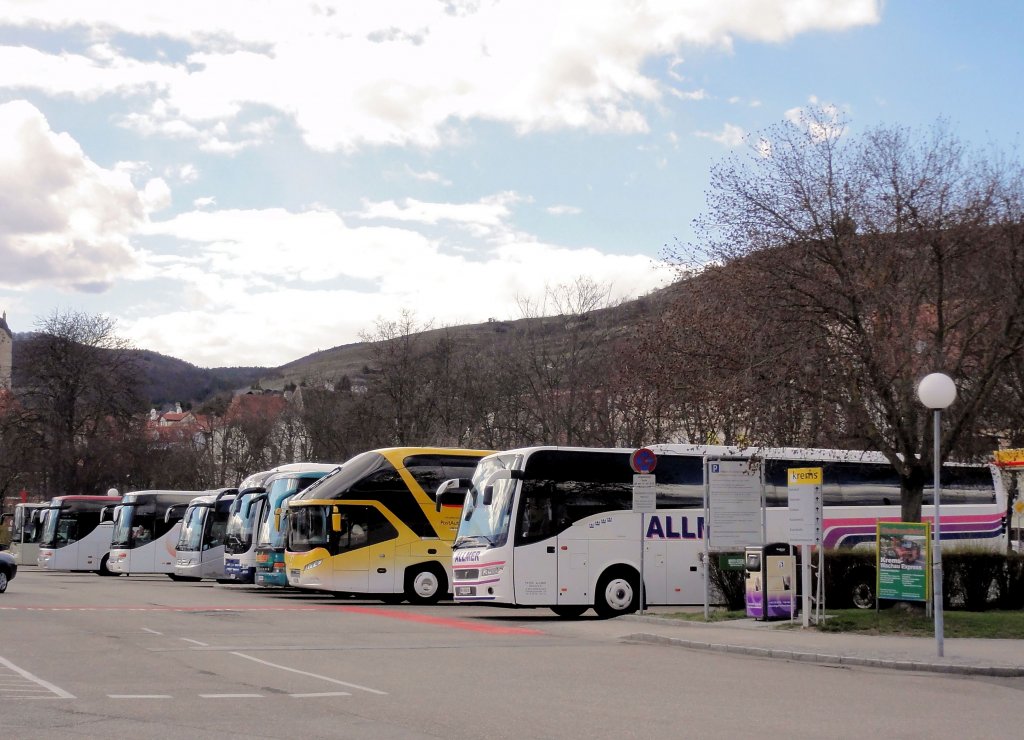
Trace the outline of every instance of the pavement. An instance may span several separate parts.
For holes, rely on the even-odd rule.
[[[787,620],[767,622],[749,619],[704,623],[660,617],[655,614],[635,614],[617,618],[635,623],[636,631],[621,638],[626,642],[666,645],[784,660],[834,665],[857,666],[911,671],[1005,677],[1024,677],[1024,635],[1017,639],[943,638],[943,657],[938,656],[938,644],[935,637],[874,636],[837,632],[821,632],[813,628],[804,629],[799,622],[791,623]]]

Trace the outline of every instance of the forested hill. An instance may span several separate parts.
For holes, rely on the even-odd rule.
[[[167,356],[148,350],[139,349],[130,351],[135,355],[143,378],[141,390],[144,398],[151,407],[164,408],[178,402],[187,407],[193,404],[200,404],[221,393],[249,387],[260,379],[273,375],[275,371],[262,367],[243,367],[201,368],[179,359]],[[24,363],[20,361],[23,349],[32,336],[29,332],[14,334],[13,381],[15,389],[29,385]]]
[[[272,371],[264,367],[239,367],[201,368],[184,361],[147,350],[137,350],[140,364],[145,379],[142,390],[144,396],[157,408],[178,402],[185,404],[203,402],[222,392],[248,387]]]

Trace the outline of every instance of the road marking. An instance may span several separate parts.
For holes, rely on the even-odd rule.
[[[107,694],[108,698],[117,699],[171,699],[172,695],[158,694],[140,694],[136,695],[128,694]]]
[[[335,607],[345,612],[378,616],[401,620],[491,634],[508,634],[539,635],[546,634],[541,630],[531,628],[502,626],[475,622],[464,619],[460,619],[432,616],[401,611],[357,606]]]
[[[201,647],[209,647],[209,643],[200,642],[200,641],[188,638],[178,638],[184,641],[194,644]]]
[[[60,698],[71,699],[77,698],[75,696],[51,683],[44,680],[15,665],[4,658],[0,657],[0,665],[4,665],[10,670],[18,674],[27,680],[31,681],[39,686],[48,690]]]
[[[141,629],[146,632],[155,635],[162,636],[163,633],[147,628],[143,627]]]
[[[351,696],[352,694],[348,692],[324,692],[320,693],[308,693],[290,694],[289,696],[296,698],[308,698],[331,697]]]
[[[231,654],[271,667],[315,678],[351,688],[379,695],[387,695],[387,692],[382,691],[328,677],[266,661],[261,659],[238,652],[232,652]]]
[[[236,694],[199,694],[199,698],[216,699],[226,698],[230,699],[247,698],[263,698],[263,695],[254,693],[247,694],[243,693]]]

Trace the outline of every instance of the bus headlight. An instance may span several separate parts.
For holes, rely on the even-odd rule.
[[[486,567],[480,569],[480,577],[494,576],[498,575],[502,573],[504,569],[504,564]]]
[[[319,566],[323,563],[323,559],[318,559],[313,561],[312,561],[304,566],[303,571],[309,570],[315,568]]]

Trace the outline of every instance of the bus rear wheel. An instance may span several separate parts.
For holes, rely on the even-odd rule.
[[[571,619],[572,618],[578,618],[591,607],[584,605],[559,605],[557,606],[550,606],[551,609],[558,617]]]
[[[411,604],[425,605],[437,603],[447,592],[447,578],[442,567],[436,563],[411,569],[407,572],[405,580],[405,596]]]
[[[609,569],[598,581],[594,608],[600,618],[609,618],[635,612],[639,607],[639,576],[635,570],[625,567]]]

